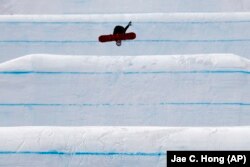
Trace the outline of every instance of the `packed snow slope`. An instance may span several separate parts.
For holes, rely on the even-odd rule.
[[[31,1],[33,0],[1,0],[0,9],[0,14],[69,14],[104,13],[129,13],[162,12],[166,13],[171,12],[250,12],[250,4],[249,0],[126,0],[124,1],[112,0],[52,0],[54,1],[49,0]]]
[[[39,1],[23,0],[2,0],[0,6],[0,14],[9,14],[0,16],[0,162],[0,166],[9,167],[17,166],[22,167],[47,167],[70,166],[75,167],[84,166],[88,167],[97,166],[143,166],[166,167],[166,150],[249,150],[250,124],[250,59],[250,3],[246,0],[130,0],[123,1],[109,0],[43,0]],[[136,32],[137,38],[132,41],[124,41],[120,48],[113,43],[99,43],[98,36],[111,33],[116,25],[126,26],[130,20],[133,24],[127,32]]]
[[[15,127],[13,128],[0,128],[0,148],[1,166],[8,167],[16,166],[21,167],[33,166],[38,167],[53,167],[64,166],[77,167],[81,166],[88,167],[98,166],[109,167],[118,166],[145,167],[166,167],[166,150],[250,150],[250,127],[232,127],[210,128],[184,128],[150,127],[78,127],[71,128],[65,127]]]
[[[245,58],[231,54],[191,55],[131,56],[79,56],[45,55],[30,55],[22,57],[0,64],[0,102],[0,126],[47,126],[51,125],[64,126],[134,126],[219,126],[250,125],[250,93],[250,61]]]
[[[165,14],[161,13],[155,14],[150,13],[146,14],[104,14],[100,15],[96,14],[90,15],[88,14],[84,15],[54,16],[47,15],[41,16],[0,16],[0,62],[2,62],[29,54],[39,53],[58,54],[81,55],[108,55],[112,56],[123,55],[158,55],[181,54],[219,53],[231,53],[250,58],[250,14],[248,13],[209,13],[205,13]],[[137,33],[137,38],[132,41],[124,41],[121,47],[117,47],[114,42],[106,43],[99,43],[98,36],[105,34],[112,34],[115,26],[118,25],[126,26],[130,20],[133,24],[127,31]]]

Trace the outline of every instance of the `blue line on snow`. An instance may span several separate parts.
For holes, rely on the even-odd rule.
[[[250,42],[250,39],[217,39],[205,40],[207,39],[203,40],[183,40],[167,39],[158,40],[154,39],[147,39],[143,40],[134,40],[129,42],[161,42],[176,43],[214,43],[218,42],[222,43],[229,42]]]
[[[101,103],[95,104],[90,103],[74,104],[58,104],[60,103],[55,104],[51,104],[33,103],[1,103],[0,106],[3,107],[3,106],[8,107],[15,107],[19,106],[28,107],[37,107],[35,106],[44,107],[48,107],[46,106],[53,107],[61,107],[59,106],[65,107],[70,106],[91,107],[116,107],[123,106],[121,107],[130,106],[165,106],[172,105],[179,106],[196,105],[207,106],[211,105],[218,106],[250,106],[250,103],[244,102],[220,102],[222,103],[216,102],[218,103],[214,102],[162,102],[158,103],[139,103],[135,104],[129,103],[116,103],[118,104],[112,103]]]
[[[95,43],[99,41],[95,40],[97,41],[86,40],[82,41],[84,40],[79,41],[75,40],[65,40],[61,41],[57,40],[3,40],[1,41],[0,42],[1,43],[53,43],[51,44],[56,43],[61,43],[65,44],[70,43]]]
[[[69,152],[51,151],[22,151],[18,152],[12,151],[0,151],[0,155],[13,154],[20,155],[18,154],[29,155],[35,155],[33,154],[40,155],[64,155],[71,156],[75,155],[80,156],[146,156],[155,157],[164,156],[167,154],[163,152],[148,153],[146,152]]]
[[[99,21],[101,22],[95,21],[97,22],[83,21],[45,21],[0,21],[0,24],[39,24],[37,25],[46,24],[60,24],[58,25],[65,24],[127,24],[127,22],[123,21],[125,22],[118,21],[120,22],[109,21],[105,22]],[[229,20],[227,21],[164,21],[135,21],[132,23],[137,24],[227,24],[250,23],[250,20],[238,20],[232,21],[234,20]]]
[[[138,71],[112,72],[107,71],[105,72],[64,72],[38,71],[0,71],[0,74],[4,75],[27,75],[31,74],[44,75],[119,75],[117,74],[124,75],[138,75],[157,74],[245,74],[249,75],[250,73],[250,71],[244,70],[194,70],[192,71],[140,71],[142,72]]]
[[[157,42],[176,43],[224,43],[241,42],[250,42],[250,39],[223,39],[199,40],[184,40],[166,39],[159,40],[155,39],[146,39],[142,40],[137,40],[125,41],[128,42],[149,42],[153,43]],[[97,40],[2,40],[0,43],[15,43],[13,44],[23,43],[40,44],[38,43],[49,44],[73,44],[92,43],[99,43],[99,41]]]

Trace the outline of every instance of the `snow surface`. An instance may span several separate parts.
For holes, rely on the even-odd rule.
[[[2,62],[29,54],[44,53],[50,54],[71,55],[107,55],[112,56],[131,55],[162,55],[220,53],[236,54],[248,58],[250,54],[250,49],[249,45],[250,41],[250,13],[188,13],[175,14],[157,13],[142,13],[140,14],[104,14],[100,15],[96,14],[90,15],[46,15],[40,16],[36,15],[28,16],[21,15],[7,16],[0,16],[0,62]],[[115,25],[121,25],[125,26],[130,20],[134,23],[127,31],[137,33],[137,38],[132,41],[124,41],[122,47],[117,47],[114,42],[108,43],[102,43],[98,42],[98,37],[103,34],[111,34]]]
[[[250,144],[250,94],[250,46],[250,5],[249,0],[131,0],[122,1],[106,0],[42,0],[38,1],[24,0],[1,0],[0,7],[0,15],[0,154],[0,166],[9,167],[17,166],[22,167],[94,166],[147,166],[166,167],[166,150],[249,150]],[[123,42],[122,47],[118,47],[113,43],[98,43],[98,35],[111,34],[116,25],[126,25],[130,20],[133,24],[128,31],[137,33],[136,40]]]
[[[30,55],[22,57],[0,64],[0,79],[1,85],[0,89],[1,95],[0,126],[44,126],[48,125],[67,126],[111,126],[115,125],[124,126],[194,126],[220,126],[249,125],[250,116],[249,111],[250,103],[249,86],[250,72],[250,60],[233,54],[187,55],[137,56],[79,56],[41,55]]]
[[[34,166],[38,167],[57,166],[61,166],[80,167],[78,166],[90,167],[101,164],[105,167],[116,166],[130,166],[134,167],[141,166],[166,167],[166,150],[250,150],[250,127],[197,128],[151,127],[76,127],[72,128],[64,127],[14,127],[12,128],[0,128],[0,148],[6,151],[0,151],[1,161],[1,165],[6,167],[21,166]]]
[[[0,71],[43,71],[66,72],[64,71],[73,72],[104,72],[108,71],[113,72],[127,72],[135,70],[141,72],[154,71],[169,71],[173,70],[177,71],[188,70],[217,70],[221,69],[228,70],[238,69],[250,70],[250,60],[240,56],[231,54],[209,54],[187,55],[163,55],[153,56],[155,55],[147,56],[89,56],[85,55],[83,56],[57,55],[35,54],[25,56],[5,62],[0,64]]]
[[[31,1],[33,0],[1,0],[0,9],[0,14],[67,14],[100,13],[143,13],[148,12],[153,13],[158,12],[162,12],[166,13],[171,12],[250,12],[250,4],[248,0],[184,0],[126,0],[124,1],[110,0],[52,0],[54,1],[49,0]]]

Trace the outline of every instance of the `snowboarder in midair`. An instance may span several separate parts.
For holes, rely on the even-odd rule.
[[[119,25],[115,26],[114,31],[113,29],[113,34],[105,35],[100,35],[98,38],[99,42],[108,42],[115,41],[117,46],[121,46],[122,39],[123,40],[132,40],[136,38],[136,34],[133,32],[126,32],[128,28],[132,25],[131,20],[126,27],[121,26]]]
[[[130,28],[128,27],[132,25],[132,24],[131,20],[125,28],[124,27],[119,25],[114,28],[114,33],[113,31],[114,36],[116,34],[125,34],[127,29]],[[121,40],[117,40],[116,43],[117,46],[121,46]]]

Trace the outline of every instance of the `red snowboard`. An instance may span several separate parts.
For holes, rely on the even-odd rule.
[[[121,40],[132,40],[136,38],[136,34],[132,32],[129,33],[121,34],[119,34],[103,35],[99,37],[99,41],[102,42],[107,42]]]

